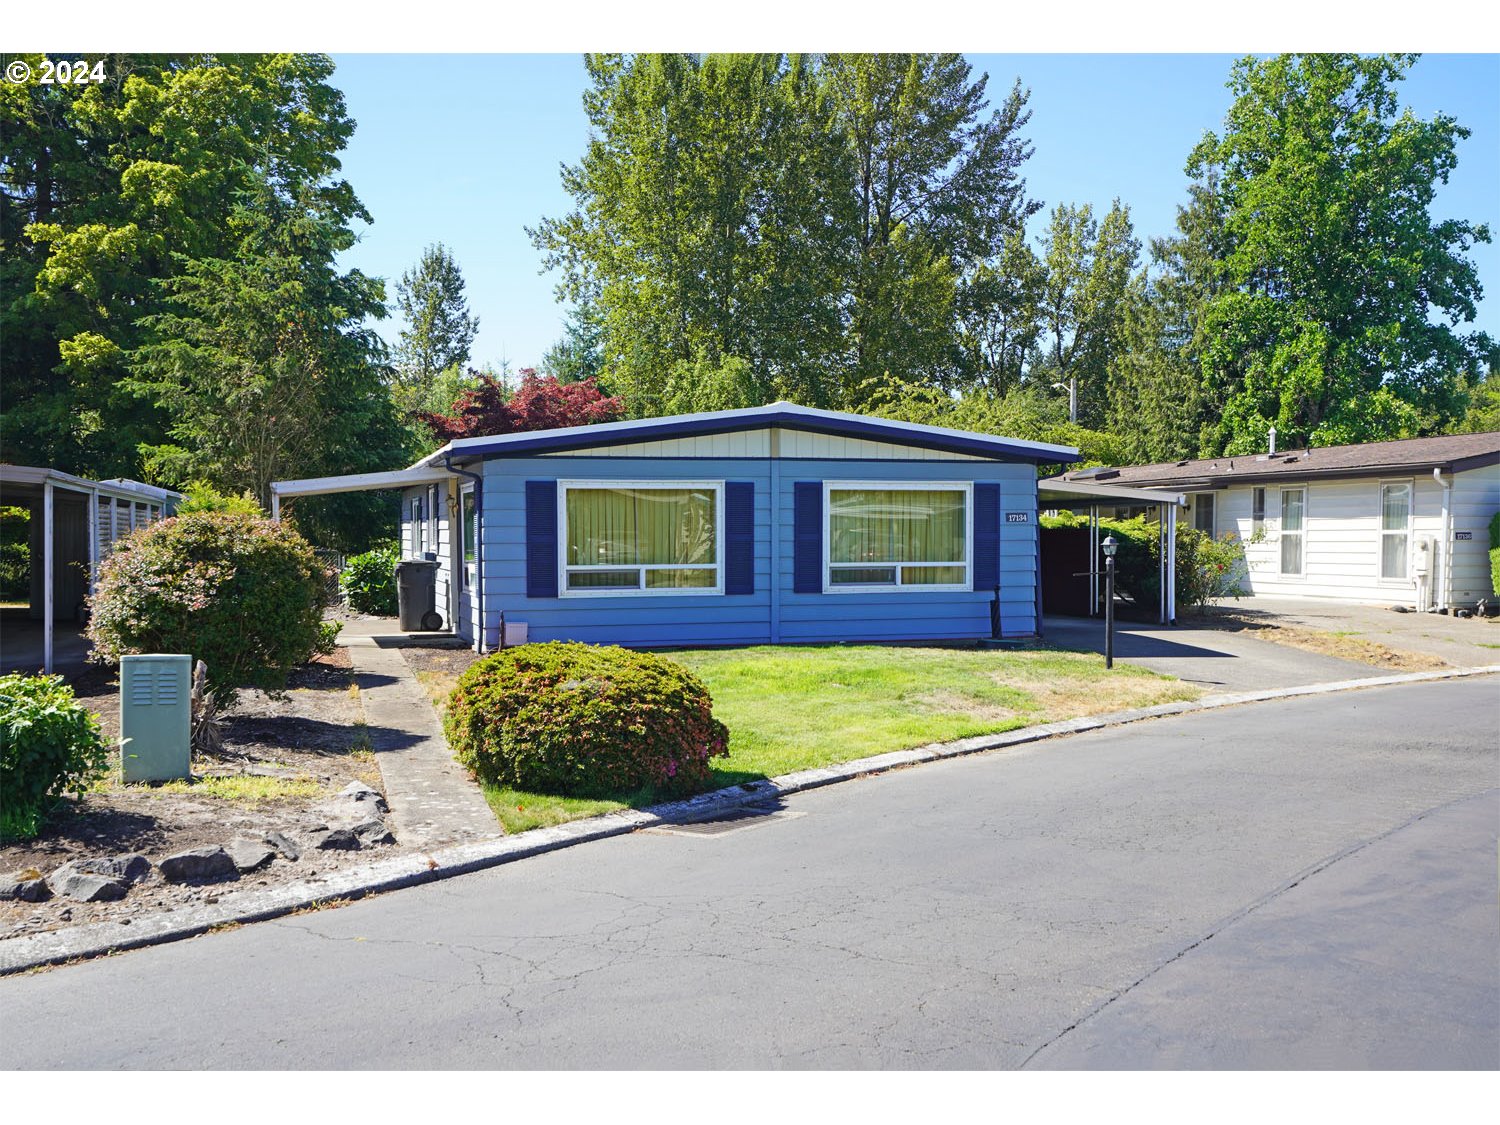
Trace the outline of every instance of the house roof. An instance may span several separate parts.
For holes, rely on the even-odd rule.
[[[0,487],[8,494],[29,495],[47,483],[77,492],[98,492],[119,498],[161,502],[184,499],[182,493],[126,478],[113,478],[101,481],[92,480],[47,467],[13,465],[0,463]]]
[[[1399,472],[1429,472],[1436,467],[1451,472],[1500,463],[1500,431],[1349,445],[1282,450],[1275,454],[1263,453],[1115,468],[1089,469],[1063,474],[1051,480],[1169,488],[1194,491],[1223,488],[1230,484],[1282,480],[1379,476]]]
[[[1070,462],[1079,458],[1077,448],[806,407],[780,401],[766,406],[660,418],[651,418],[494,436],[456,439],[416,463],[412,468],[436,466],[452,460],[486,456],[526,455],[682,437],[703,436],[775,427],[886,442],[991,458],[1039,462]]]

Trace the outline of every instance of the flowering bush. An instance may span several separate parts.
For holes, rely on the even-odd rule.
[[[398,599],[395,569],[400,559],[399,545],[394,542],[348,559],[340,577],[340,587],[350,608],[358,612],[382,616],[395,616],[398,610]]]
[[[116,664],[123,654],[147,652],[186,653],[207,663],[209,687],[226,703],[238,686],[280,690],[293,667],[308,660],[324,643],[321,618],[326,576],[310,545],[291,527],[239,511],[201,511],[168,519],[124,538],[100,568],[98,587],[90,600],[89,634],[97,661]]]
[[[105,770],[107,754],[98,719],[79,702],[61,676],[11,674],[0,677],[0,838],[34,838],[51,803],[68,791],[80,794]]]
[[[457,759],[484,782],[561,795],[590,796],[633,793],[647,787],[666,796],[704,789],[711,778],[710,758],[727,754],[728,731],[712,714],[712,702],[704,685],[689,670],[661,656],[575,643],[530,644],[496,653],[477,662],[464,673],[448,702],[444,725]]]

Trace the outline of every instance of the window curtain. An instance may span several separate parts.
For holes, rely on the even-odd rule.
[[[830,497],[830,563],[837,564],[920,562],[965,562],[966,529],[964,493],[956,491],[907,490],[832,490]],[[923,575],[919,581],[948,581],[950,577]]]
[[[1400,485],[1382,487],[1382,543],[1381,578],[1399,579],[1407,577],[1408,535],[1411,495],[1409,486]]]
[[[567,489],[566,500],[567,561],[570,566],[613,565],[618,566],[712,564],[716,564],[715,494],[709,489],[588,489]],[[651,585],[668,584],[664,579]]]

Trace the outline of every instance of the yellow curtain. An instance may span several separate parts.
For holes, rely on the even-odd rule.
[[[830,490],[830,561],[835,564],[860,564],[914,562],[937,563],[965,561],[966,530],[964,493],[960,491],[914,490]],[[949,581],[954,579],[924,576],[917,581]]]
[[[566,491],[566,557],[569,565],[616,565],[620,566],[704,564],[712,566],[716,561],[715,494],[711,489],[654,489],[574,488]]]

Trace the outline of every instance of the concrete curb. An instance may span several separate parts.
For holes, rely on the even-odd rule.
[[[745,805],[927,762],[976,754],[1154,718],[1216,710],[1245,704],[1360,689],[1500,673],[1500,665],[1398,674],[1254,692],[1213,695],[1201,699],[1056,722],[888,753],[746,784],[640,810],[625,810],[498,839],[452,846],[426,854],[414,853],[263,891],[225,891],[214,904],[135,919],[132,923],[104,922],[0,940],[0,976],[56,964],[192,937],[215,929],[280,917],[341,899],[353,899],[487,869],[543,853],[666,824],[711,818]]]

